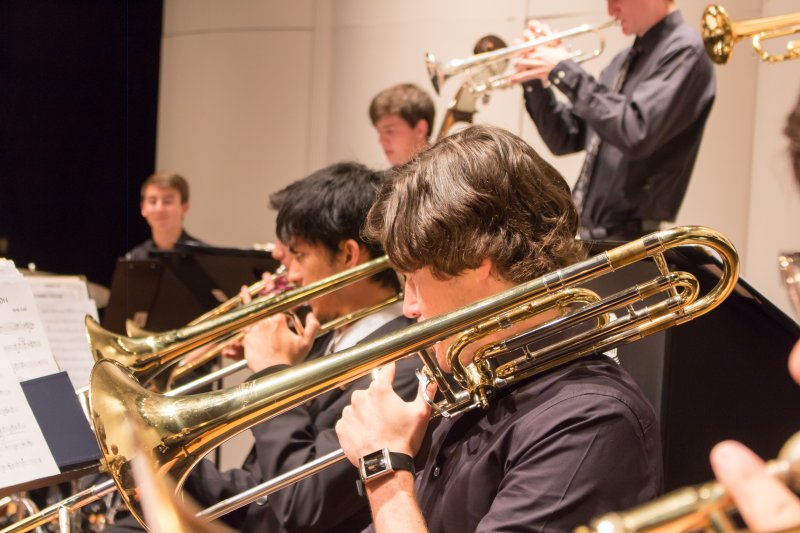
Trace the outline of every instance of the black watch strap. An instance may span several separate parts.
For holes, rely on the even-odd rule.
[[[357,482],[358,493],[364,495],[363,486],[370,481],[395,471],[404,470],[409,472],[413,475],[415,473],[413,457],[404,453],[392,452],[385,448],[366,455],[361,458],[359,462],[359,479]]]
[[[402,453],[396,452],[389,452],[391,463],[393,470],[404,470],[409,472],[415,475],[414,459],[410,455]]]

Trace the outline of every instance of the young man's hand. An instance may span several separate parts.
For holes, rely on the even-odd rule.
[[[393,452],[404,453],[413,457],[419,450],[430,416],[430,408],[419,393],[413,402],[406,402],[396,394],[392,387],[395,373],[395,364],[391,363],[381,368],[376,377],[367,389],[354,391],[350,405],[343,410],[342,417],[336,424],[336,431],[341,445],[351,463],[357,466],[360,458],[367,454],[385,448]]]
[[[245,357],[248,363],[248,367],[254,372],[258,372],[266,368],[280,364],[293,366],[304,361],[309,353],[320,328],[319,322],[312,312],[307,315],[304,329],[300,334],[296,333],[289,328],[287,316],[282,313],[263,320],[252,327],[245,337],[243,343]]]

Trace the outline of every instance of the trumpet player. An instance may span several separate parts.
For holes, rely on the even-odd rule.
[[[598,510],[629,502],[643,502],[659,493],[662,482],[660,439],[654,412],[635,383],[611,358],[597,353],[522,381],[519,386],[500,392],[486,411],[476,410],[443,420],[433,431],[425,467],[415,479],[410,465],[426,431],[431,411],[420,392],[415,400],[407,403],[392,390],[393,367],[384,367],[368,389],[356,391],[336,427],[340,443],[352,465],[364,464],[362,480],[377,532],[457,531],[570,531]],[[406,316],[426,320],[582,259],[585,251],[574,237],[579,222],[567,185],[559,173],[518,137],[498,128],[475,125],[442,140],[393,173],[393,178],[385,183],[368,217],[365,234],[383,244],[393,265],[406,275],[404,310]],[[444,355],[449,342],[436,344],[436,358],[445,372],[450,370]],[[519,326],[525,328],[551,318],[549,312]],[[514,327],[484,339],[488,342],[517,331]],[[390,461],[374,461],[377,456],[389,457]],[[461,360],[472,358],[467,348]]]
[[[705,52],[699,34],[685,23],[673,0],[607,0],[608,13],[618,21],[624,34],[636,36],[633,45],[616,56],[596,79],[570,58],[572,53],[556,41],[536,48],[517,62],[518,73],[511,80],[523,83],[526,108],[548,148],[557,155],[586,150],[585,161],[573,189],[573,197],[581,216],[581,237],[587,239],[629,240],[658,229],[662,221],[674,221],[684,197],[715,95],[715,80],[713,67]],[[527,41],[550,35],[549,27],[537,21],[531,21],[524,35]],[[557,100],[554,88],[567,97],[566,103]]]

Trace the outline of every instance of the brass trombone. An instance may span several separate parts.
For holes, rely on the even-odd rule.
[[[181,378],[218,357],[227,344],[241,340],[243,333],[239,332],[230,336],[230,338],[221,340],[213,347],[190,361],[184,358],[178,361],[163,378],[159,376],[159,386],[165,386],[164,390],[168,390]],[[296,287],[289,283],[286,277],[286,267],[282,264],[269,278],[275,288],[264,294],[268,279],[260,279],[247,287],[247,293],[253,298],[260,296],[276,296]],[[192,320],[186,325],[191,326],[219,316],[243,304],[242,294],[237,294],[211,310]],[[131,337],[144,337],[156,335],[157,333],[145,330],[129,319],[125,324],[127,335]],[[294,321],[297,326],[297,317],[292,312],[288,312]],[[238,370],[238,368],[219,377],[223,377]]]
[[[209,451],[240,432],[338,386],[342,386],[387,363],[463,332],[464,338],[451,347],[451,360],[456,361],[463,346],[531,315],[562,305],[568,290],[600,276],[652,256],[662,272],[660,277],[586,306],[574,314],[551,321],[529,332],[538,340],[586,319],[595,319],[614,310],[622,317],[611,321],[599,320],[600,326],[570,340],[526,353],[515,361],[495,368],[490,358],[493,352],[533,341],[527,333],[483,348],[468,365],[454,365],[453,370],[462,390],[446,392],[446,400],[436,406],[438,413],[449,414],[485,405],[497,389],[589,353],[623,344],[703,315],[721,302],[733,290],[739,271],[737,255],[729,240],[712,230],[696,227],[681,227],[655,233],[446,314],[416,324],[385,337],[224,390],[187,397],[170,398],[148,391],[121,365],[111,359],[98,361],[92,373],[90,397],[97,437],[107,468],[134,516],[143,519],[131,467],[131,459],[138,454],[123,436],[131,425],[139,424],[144,428],[138,433],[148,457],[160,474],[173,474],[179,491],[191,468]],[[722,275],[717,285],[698,298],[697,281],[690,274],[666,272],[662,254],[670,248],[690,244],[708,247],[722,257]],[[667,293],[667,299],[635,308],[634,303],[659,293]]]
[[[257,298],[250,303],[190,326],[141,338],[134,338],[117,335],[103,328],[89,316],[86,320],[87,334],[95,361],[111,358],[129,369],[143,384],[175,362],[184,354],[208,342],[218,340],[268,316],[290,310],[300,304],[371,276],[389,268],[388,259],[384,256],[360,265],[349,270],[277,296]]]
[[[440,89],[447,80],[453,76],[465,72],[474,73],[475,71],[528,52],[540,46],[570,39],[590,33],[594,33],[597,37],[599,42],[598,47],[588,52],[578,51],[573,52],[571,59],[580,63],[599,56],[603,51],[606,44],[601,31],[616,24],[617,20],[613,19],[598,26],[585,24],[550,35],[515,45],[473,55],[466,58],[453,59],[445,63],[438,62],[432,53],[426,53],[426,66],[432,84],[437,94],[440,94]],[[473,92],[483,92],[493,89],[505,88],[509,86],[508,76],[494,77],[473,87]],[[496,71],[503,72],[505,65],[500,68],[494,67]]]
[[[166,395],[173,396],[185,394],[203,387],[246,368],[247,364],[246,360],[240,360],[211,372],[188,383],[174,387],[175,380],[179,379],[203,363],[196,361],[184,364],[182,360],[170,374],[167,384],[168,391]],[[321,336],[331,331],[338,329],[367,316],[378,312],[394,304],[402,301],[404,295],[400,293],[391,296],[372,306],[366,307],[325,323],[321,326],[317,336]],[[232,342],[241,340],[244,336],[244,332],[239,332],[225,342]],[[221,351],[222,344],[218,347]]]
[[[727,63],[732,55],[734,45],[740,40],[750,37],[752,46],[762,60],[769,63],[779,62],[800,57],[800,43],[794,40],[787,43],[787,53],[780,55],[770,54],[763,49],[762,41],[769,39],[784,37],[800,33],[800,12],[784,15],[741,21],[732,21],[722,6],[718,5],[709,5],[704,11],[701,21],[701,32],[706,51],[710,58],[716,63],[722,65]]]
[[[213,316],[195,325],[139,339],[117,336],[101,327],[91,319],[87,318],[87,333],[95,360],[109,359],[124,365],[130,365],[128,372],[144,383],[166,368],[184,353],[205,342],[212,342],[272,314],[284,312],[300,304],[371,276],[389,268],[388,259],[384,256],[298,289],[276,296],[259,298],[246,305],[223,312],[215,312]],[[109,479],[58,502],[0,531],[4,533],[29,531],[58,519],[60,523],[66,523],[63,517],[117,490],[114,481]],[[242,361],[216,371],[208,375],[164,393],[163,398],[180,396],[215,381],[246,366],[246,362]],[[337,328],[380,310],[401,300],[403,295],[395,295],[373,306],[365,308],[325,324],[323,328],[327,331]],[[90,387],[78,391],[78,398],[92,425]]]
[[[627,511],[607,514],[592,521],[589,526],[583,526],[576,529],[574,533],[607,533],[662,532],[679,533],[699,530],[732,533],[737,530],[728,515],[735,507],[724,487],[719,482],[708,482],[700,485],[678,489],[652,501],[641,505]],[[780,452],[778,458],[767,463],[767,471],[795,490],[800,490],[800,431],[785,443]]]

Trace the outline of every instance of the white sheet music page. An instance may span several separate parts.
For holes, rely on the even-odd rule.
[[[59,368],[67,372],[73,387],[77,389],[88,385],[90,373],[94,362],[88,342],[84,323],[85,315],[90,314],[97,320],[97,310],[93,300],[89,298],[86,282],[78,276],[33,276],[26,278],[31,286],[42,321],[54,356]]]
[[[0,486],[8,487],[29,481],[59,474],[59,470],[12,368],[6,358],[0,358]]]
[[[59,372],[58,367],[52,353],[31,287],[25,279],[16,271],[16,275],[0,266],[0,358],[5,359],[13,370],[19,382]]]

